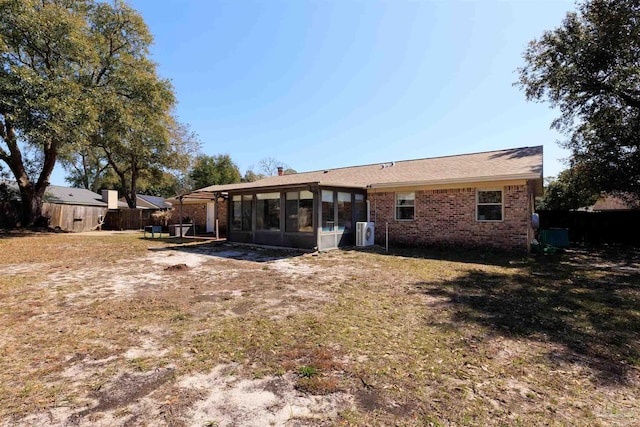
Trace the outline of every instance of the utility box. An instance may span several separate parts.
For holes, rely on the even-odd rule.
[[[356,222],[356,246],[362,247],[363,246],[370,246],[374,245],[375,234],[374,233],[374,222]]]

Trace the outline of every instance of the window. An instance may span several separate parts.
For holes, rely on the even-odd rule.
[[[286,221],[285,230],[288,232],[313,232],[313,194],[309,191],[302,191],[298,192],[286,192],[286,203],[285,208],[286,212]]]
[[[322,231],[334,231],[335,219],[335,214],[334,191],[322,190]]]
[[[256,227],[259,230],[265,230],[276,231],[280,230],[280,193],[264,193],[256,195],[257,202],[256,204],[257,208]]]
[[[232,198],[232,218],[231,229],[237,231],[251,231],[252,211],[252,195],[234,195]]]
[[[352,228],[352,206],[351,193],[339,192],[337,193],[338,215],[338,230],[343,231],[350,231]]]
[[[232,230],[242,230],[242,204],[240,195],[233,195],[232,198],[232,217],[231,226]]]
[[[252,231],[252,203],[253,195],[242,195],[242,231]]]
[[[396,220],[413,220],[415,216],[415,193],[412,192],[408,193],[396,193],[395,208],[395,212]]]
[[[503,202],[502,200],[503,194],[502,190],[479,190],[477,193],[477,221],[502,221],[503,217]]]

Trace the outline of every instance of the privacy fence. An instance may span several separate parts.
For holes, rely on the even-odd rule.
[[[540,211],[540,229],[564,228],[568,230],[570,242],[576,244],[623,244],[640,246],[640,211],[581,212],[553,211]]]
[[[169,232],[169,226],[180,223],[180,210],[161,211],[148,209],[133,208],[121,208],[117,210],[109,210],[105,207],[43,203],[42,215],[47,218],[49,227],[66,231],[78,232],[96,230],[100,228],[104,230],[142,230],[145,226],[157,225],[162,226],[164,232]],[[20,202],[11,201],[7,202],[0,202],[0,228],[14,228],[20,226]],[[195,226],[195,231],[199,233],[205,232],[206,226],[206,205],[201,206],[185,206],[183,213],[185,222],[193,222]],[[224,223],[220,227],[221,234],[227,229]]]
[[[42,216],[47,218],[49,227],[66,231],[78,232],[95,230],[99,227],[107,212],[107,209],[103,207],[76,205],[68,205],[49,203],[43,203],[42,210]],[[0,202],[0,228],[13,228],[20,225],[20,202],[13,201],[11,202]]]
[[[163,219],[152,215],[156,211],[145,209],[127,209],[109,210],[105,207],[43,203],[42,215],[47,218],[49,227],[66,231],[78,232],[96,230],[100,228],[107,230],[139,230],[148,225],[162,225],[165,230],[167,229]],[[0,228],[13,228],[20,225],[20,202],[0,202]]]
[[[164,226],[163,219],[151,215],[157,211],[146,209],[142,209],[123,208],[116,210],[109,210],[106,216],[104,224],[102,228],[106,230],[139,230],[144,228],[145,226],[158,225]]]

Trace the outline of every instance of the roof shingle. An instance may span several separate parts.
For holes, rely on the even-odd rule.
[[[203,188],[191,193],[206,193],[223,192],[246,189],[313,184],[359,188],[393,186],[424,185],[441,183],[487,181],[522,178],[531,179],[542,179],[542,146],[536,146],[460,155],[391,162],[340,168],[268,177],[255,182],[223,185],[216,185]]]

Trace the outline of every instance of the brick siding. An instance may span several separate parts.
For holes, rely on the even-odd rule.
[[[204,203],[194,203],[183,204],[182,211],[183,217],[190,217],[196,226],[197,233],[206,233],[207,203],[203,202]],[[227,236],[227,219],[228,215],[227,200],[219,200],[217,203],[217,217],[219,220],[219,231],[221,236]],[[173,206],[171,224],[177,224],[180,220],[180,205],[178,201],[176,201]]]
[[[499,222],[476,222],[476,192],[478,188],[467,188],[415,191],[415,214],[413,221],[395,221],[395,192],[368,193],[371,212],[371,221],[376,221],[375,236],[377,244],[385,244],[385,224],[388,223],[390,244],[404,244],[413,246],[432,245],[488,246],[511,250],[527,250],[531,236],[530,221],[532,210],[532,186],[528,185],[503,186],[504,219]]]

